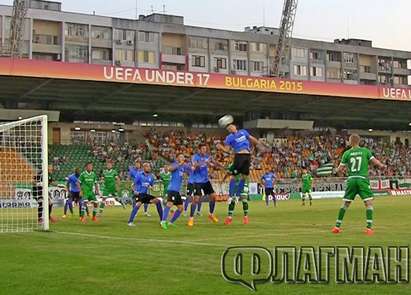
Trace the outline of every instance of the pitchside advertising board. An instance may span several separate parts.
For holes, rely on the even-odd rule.
[[[0,199],[0,208],[37,208],[38,204],[37,200],[33,196],[32,189],[25,187],[17,187],[15,191],[15,197],[8,199]],[[68,193],[66,188],[61,186],[50,186],[49,189],[49,198],[55,207],[63,207],[65,202],[68,197]],[[107,206],[122,206],[119,202],[113,198],[106,198],[105,202]],[[102,202],[102,198],[98,196],[97,199]]]
[[[204,73],[176,71],[156,69],[135,68],[58,62],[21,59],[0,58],[0,75],[11,76],[31,77],[65,79],[108,82],[161,85],[236,90],[259,91],[278,93],[288,93],[326,96],[392,100],[403,101],[411,101],[411,88],[400,88],[365,85],[353,85],[337,83],[330,83],[311,81],[300,81],[275,78],[227,75],[214,73]]]

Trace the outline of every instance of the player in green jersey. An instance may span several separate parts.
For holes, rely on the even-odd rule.
[[[160,169],[159,179],[161,180],[162,184],[162,194],[165,199],[166,196],[168,187],[170,183],[171,178],[171,174],[170,171],[167,170],[169,169],[163,168]]]
[[[97,176],[93,170],[93,162],[88,162],[85,166],[85,171],[82,172],[79,177],[80,195],[82,199],[81,204],[81,214],[80,218],[81,222],[86,223],[86,218],[85,214],[88,202],[92,203],[93,205],[92,221],[97,221],[96,217],[98,209],[98,203],[97,199],[96,194],[99,195],[98,179]]]
[[[331,231],[336,234],[341,232],[341,226],[344,215],[351,203],[358,194],[364,202],[366,209],[366,222],[367,224],[365,232],[368,235],[373,235],[372,225],[373,227],[373,194],[371,190],[368,173],[369,173],[369,162],[381,169],[385,169],[385,165],[375,158],[370,150],[364,147],[360,147],[360,136],[356,134],[352,134],[349,139],[351,148],[344,152],[340,165],[337,169],[337,173],[341,172],[344,168],[348,171],[348,176],[345,193],[343,200],[344,201],[343,205],[340,209],[337,218],[336,225]]]
[[[106,169],[103,170],[102,174],[102,178],[104,185],[103,194],[102,198],[103,198],[102,202],[100,204],[99,213],[102,214],[104,210],[105,206],[105,202],[106,198],[112,197],[116,198],[120,179],[117,172],[113,167],[113,163],[110,159],[106,164]]]
[[[310,174],[306,168],[304,168],[303,171],[301,178],[302,180],[302,192],[301,196],[302,198],[302,204],[304,207],[305,203],[305,199],[308,195],[310,206],[312,205],[312,197],[311,192],[312,194],[313,178],[311,174]]]

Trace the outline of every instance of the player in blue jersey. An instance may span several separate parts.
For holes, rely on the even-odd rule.
[[[265,199],[267,207],[269,206],[269,202],[271,198],[272,199],[275,207],[276,205],[276,198],[274,192],[274,184],[276,179],[276,175],[274,171],[266,171],[266,173],[262,176],[261,180],[265,190]]]
[[[218,218],[214,215],[215,207],[216,195],[209,178],[208,166],[219,166],[210,156],[207,151],[207,147],[204,143],[199,146],[199,152],[195,154],[192,158],[193,171],[194,189],[194,195],[192,205],[191,203],[190,217],[188,221],[188,226],[190,227],[194,226],[194,215],[197,205],[197,204],[201,202],[201,197],[208,195],[209,199],[209,213],[208,217],[213,223],[218,223]]]
[[[254,137],[245,129],[237,129],[237,126],[232,123],[226,126],[227,131],[230,133],[225,139],[224,144],[218,143],[217,148],[227,153],[233,150],[234,154],[234,161],[231,170],[233,176],[239,176],[239,179],[237,187],[236,197],[241,198],[243,206],[244,213],[243,224],[249,224],[248,209],[248,200],[242,196],[244,191],[244,187],[250,173],[251,155],[251,149],[252,145],[259,146],[264,146],[264,144],[259,141]],[[229,213],[224,223],[228,225],[232,223],[232,215],[230,214],[235,206],[235,198],[232,199],[229,205]]]
[[[157,198],[149,194],[149,190],[154,184],[155,176],[151,172],[151,165],[148,163],[143,163],[143,171],[134,177],[133,189],[135,197],[135,204],[129,218],[128,223],[129,226],[135,226],[133,222],[136,216],[141,205],[144,204],[155,203],[161,221],[163,212],[161,204],[161,201]]]
[[[77,203],[75,204],[80,204],[80,189],[78,184],[78,180],[80,175],[80,168],[75,168],[74,173],[73,173],[67,177],[67,183],[66,185],[68,193],[68,198],[65,203],[64,208],[64,216],[63,214],[62,218],[66,218],[67,216],[67,210],[69,209],[72,216],[73,214],[73,202]],[[81,209],[79,205],[79,207],[79,214],[80,216],[80,211]]]
[[[170,225],[174,225],[175,222],[179,217],[183,211],[183,202],[180,193],[182,183],[184,174],[190,175],[191,170],[191,166],[186,163],[185,155],[179,154],[177,157],[176,161],[171,164],[167,169],[171,172],[171,178],[170,183],[168,187],[166,208],[164,208],[163,213],[162,220],[160,224],[163,229],[167,230]],[[170,210],[175,205],[177,209],[174,214],[170,221],[168,221]]]
[[[187,187],[186,198],[184,202],[184,216],[188,215],[187,214],[188,206],[192,201],[194,197],[194,188],[195,190],[194,183],[194,178],[193,171],[190,171],[190,172],[187,183]],[[201,211],[202,203],[200,200],[197,205],[197,211],[196,215],[201,216]]]
[[[134,166],[130,167],[129,170],[129,176],[133,183],[134,183],[134,179],[141,173],[143,172],[141,161],[140,157],[135,160]],[[148,213],[148,209],[149,203],[145,203],[143,204],[144,208],[144,215],[149,217],[151,215]],[[133,201],[133,208],[134,206],[135,205]]]

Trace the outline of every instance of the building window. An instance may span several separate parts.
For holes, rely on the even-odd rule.
[[[254,72],[261,72],[263,68],[263,62],[259,61],[252,61],[250,62],[251,70]]]
[[[365,73],[371,73],[371,66],[364,65],[360,65],[360,72]]]
[[[384,75],[379,75],[378,78],[379,83],[382,84],[389,84],[390,82],[390,76]]]
[[[40,34],[36,34],[34,30],[33,32],[33,43],[40,44],[55,45],[59,45],[59,37],[54,35]]]
[[[87,46],[67,45],[65,51],[65,57],[66,61],[71,62],[81,62],[88,63],[88,46]]]
[[[243,71],[247,71],[247,62],[246,60],[238,59],[234,59],[233,62],[233,68],[236,70]]]
[[[328,69],[327,72],[327,79],[339,79],[337,80],[341,79],[341,73],[340,69]]]
[[[207,49],[207,39],[201,38],[197,38],[191,37],[189,40],[189,44],[190,48],[201,49]]]
[[[111,51],[110,49],[100,48],[93,48],[91,54],[92,60],[103,60],[107,61],[111,60]]]
[[[216,70],[218,71],[220,69],[227,69],[227,59],[225,58],[214,58],[215,60]]]
[[[261,43],[251,42],[250,45],[250,51],[255,52],[261,53],[265,53],[267,48],[267,45],[263,43]]]
[[[193,55],[192,58],[192,66],[195,67],[205,67],[205,56],[203,56]]]
[[[247,52],[248,50],[248,46],[247,42],[235,41],[234,42],[234,49],[237,51],[243,52]]]
[[[66,23],[65,30],[65,35],[68,37],[76,37],[86,39],[88,38],[88,25],[78,24],[70,23]]]
[[[299,76],[307,76],[307,67],[303,65],[294,65],[294,75]]]
[[[216,41],[214,45],[214,49],[220,51],[227,51],[228,49],[228,42],[226,40],[222,40],[220,41]]]
[[[138,34],[138,40],[142,42],[154,42],[154,34],[156,33],[150,32],[140,31]]]
[[[378,60],[379,71],[390,72],[392,71],[392,62],[390,58],[389,57],[383,58],[385,57],[379,57]]]
[[[183,49],[178,47],[173,47],[165,46],[163,50],[163,53],[169,55],[183,55]]]
[[[305,58],[306,56],[306,54],[307,50],[303,48],[292,48],[292,57],[299,58]]]
[[[114,32],[114,40],[119,41],[130,41],[134,43],[135,37],[135,32],[130,30],[126,30],[116,29]]]
[[[92,39],[100,40],[104,40],[111,41],[112,39],[112,33],[111,28],[101,27],[94,27],[93,25],[92,30]]]
[[[358,74],[357,70],[353,70],[345,69],[343,75],[344,80],[358,80]]]
[[[394,76],[393,81],[394,81],[394,85],[407,85],[407,76]]]
[[[152,65],[156,64],[155,55],[156,54],[152,51],[142,50],[143,51],[138,51],[138,61],[144,63],[150,64]]]
[[[327,53],[327,60],[330,62],[341,62],[341,54],[340,52],[330,51],[328,52]]]
[[[394,60],[393,63],[393,68],[400,69],[407,69],[407,61],[405,60]]]
[[[344,53],[344,63],[349,64],[354,64],[354,54],[352,53]]]
[[[322,59],[321,52],[317,51],[310,51],[310,59],[313,60],[320,60]]]
[[[115,52],[115,59],[116,61],[125,62],[123,61],[129,62],[133,62],[134,51],[133,50],[121,49],[116,49]]]
[[[323,69],[320,67],[316,67],[314,66],[310,68],[310,73],[311,77],[322,77],[323,75]]]

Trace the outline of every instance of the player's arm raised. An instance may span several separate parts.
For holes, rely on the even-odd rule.
[[[255,137],[251,135],[249,135],[249,139],[252,144],[260,151],[267,152],[270,150],[269,146],[267,145],[263,142],[259,140]]]
[[[226,153],[230,153],[231,149],[229,146],[220,142],[216,144],[217,149],[218,149]]]

